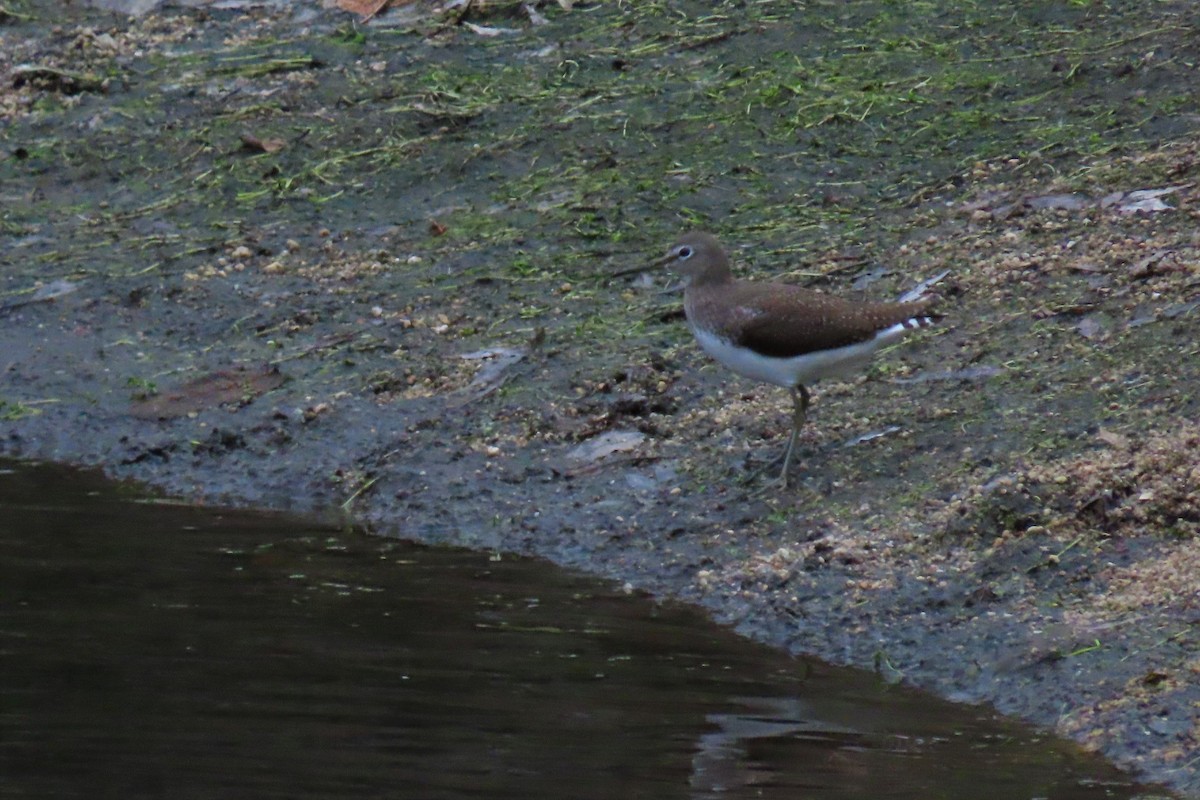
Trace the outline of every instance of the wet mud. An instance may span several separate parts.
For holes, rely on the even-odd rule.
[[[1187,91],[1198,37],[1188,3],[931,5],[918,17],[891,4],[610,4],[480,4],[463,16],[402,7],[367,24],[335,9],[246,5],[159,8],[140,18],[54,4],[7,3],[0,18],[0,446],[9,455],[93,465],[189,500],[310,511],[368,525],[381,535],[539,556],[697,605],[749,637],[1018,715],[1074,738],[1141,775],[1200,797],[1199,565],[1200,404],[1197,100]],[[945,269],[941,325],[884,354],[858,380],[817,385],[792,489],[772,492],[754,474],[782,450],[790,424],[785,393],[725,374],[690,342],[669,276],[611,277],[657,256],[683,228],[720,234],[742,276],[781,278],[853,297],[886,299]]]

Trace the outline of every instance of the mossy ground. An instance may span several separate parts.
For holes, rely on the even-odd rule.
[[[700,604],[752,635],[1020,712],[1192,793],[1200,792],[1195,593],[1181,577],[1195,560],[1198,267],[1194,12],[1188,2],[959,2],[665,2],[544,5],[545,25],[533,25],[518,3],[481,3],[469,20],[509,31],[492,37],[407,8],[399,25],[360,25],[331,11],[181,12],[130,21],[44,3],[7,2],[0,20],[0,235],[0,340],[6,377],[0,401],[9,452],[91,462],[193,497],[350,510],[383,532],[541,554]],[[653,258],[687,226],[719,233],[747,277],[777,276],[853,296],[888,297],[943,269],[944,325],[881,357],[862,380],[819,386],[794,490],[767,494],[746,477],[781,446],[788,424],[783,394],[730,377],[697,355],[665,283],[609,276]],[[132,404],[232,364],[276,364],[289,381],[268,394],[151,423],[131,416]],[[642,445],[591,464],[571,460],[570,449],[610,429],[642,432]],[[1167,186],[1170,211],[1122,213],[1114,194]],[[529,351],[483,389],[472,383],[487,348]],[[51,302],[27,302],[58,280],[72,290]]]

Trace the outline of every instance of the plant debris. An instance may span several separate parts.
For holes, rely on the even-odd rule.
[[[134,417],[145,419],[172,419],[220,405],[232,404],[236,407],[244,406],[266,392],[280,387],[287,378],[275,367],[253,367],[238,365],[231,368],[215,371],[188,381],[174,388],[131,404],[130,412]]]

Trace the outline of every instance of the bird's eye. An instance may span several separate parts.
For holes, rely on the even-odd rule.
[[[685,260],[689,258],[693,255],[693,249],[689,246],[684,245],[678,248],[677,253],[677,257],[681,260]]]

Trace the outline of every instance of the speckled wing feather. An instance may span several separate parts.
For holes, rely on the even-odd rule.
[[[730,310],[741,322],[737,343],[766,356],[788,358],[863,342],[894,325],[924,316],[932,301],[928,298],[905,303],[856,303],[802,288],[783,284],[738,284]]]

